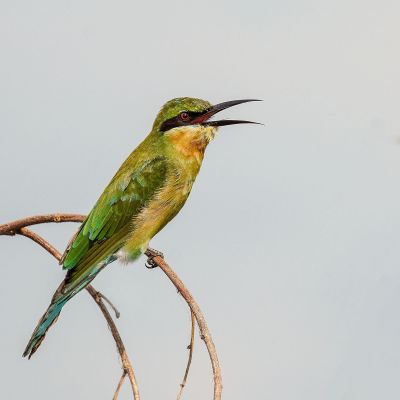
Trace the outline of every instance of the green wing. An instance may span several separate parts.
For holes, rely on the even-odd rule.
[[[134,169],[130,168],[128,163],[124,164],[111,181],[82,225],[78,233],[72,240],[65,252],[61,262],[64,269],[70,270],[68,275],[74,275],[79,272],[71,269],[87,269],[110,256],[122,246],[132,227],[133,219],[140,211],[154,196],[164,184],[167,175],[168,165],[166,159],[161,156],[142,163],[140,167]]]

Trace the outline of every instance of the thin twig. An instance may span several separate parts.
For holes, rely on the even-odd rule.
[[[151,258],[151,262],[161,268],[163,271],[175,286],[187,303],[194,314],[200,330],[202,340],[204,341],[208,351],[212,366],[214,379],[214,400],[220,400],[222,391],[222,380],[221,371],[217,354],[216,349],[203,314],[200,308],[195,300],[176,273],[172,269],[161,256],[155,255],[150,251],[146,251],[145,255]]]
[[[127,374],[126,371],[123,371],[123,372],[120,379],[114,394],[113,399],[113,400],[117,400],[118,398],[119,393],[125,379]]]
[[[135,375],[124,345],[120,335],[111,316],[102,300],[102,295],[95,289],[91,285],[87,285],[86,289],[90,294],[100,308],[108,324],[114,339],[117,346],[118,351],[120,355],[123,366],[123,374],[127,374],[131,383],[132,389],[134,396],[134,400],[138,400],[140,399],[138,387],[136,381]],[[116,398],[117,394],[114,394],[114,398]],[[120,387],[117,387],[118,392]]]
[[[118,320],[120,317],[120,313],[118,309],[115,306],[103,293],[99,292],[98,292],[100,296],[111,308],[114,312],[115,314],[115,316]]]
[[[0,235],[15,235],[17,230],[23,227],[29,226],[37,224],[48,223],[73,222],[82,222],[86,217],[83,215],[78,214],[58,213],[53,213],[55,214],[50,214],[33,216],[14,221],[1,225],[0,226]]]
[[[41,246],[58,260],[60,260],[61,256],[61,254],[58,250],[45,240],[39,235],[29,229],[25,227],[18,229],[20,230],[16,233],[19,234],[28,238],[29,238]]]
[[[210,358],[212,366],[214,379],[214,400],[220,400],[222,391],[222,380],[220,367],[216,350],[209,331],[204,317],[198,305],[191,294],[177,275],[161,256],[153,254],[147,250],[145,254],[150,257],[153,263],[162,269],[188,304],[195,317],[200,330],[202,340],[205,342]],[[53,222],[82,222],[86,216],[75,214],[50,214],[30,217],[24,219],[11,222],[0,226],[0,235],[13,235],[20,234],[30,238],[36,242],[48,251],[54,256],[59,259],[60,253],[46,241],[38,235],[29,230],[21,229],[25,227],[34,224]],[[115,400],[126,374],[127,374],[130,380],[135,400],[139,400],[139,395],[133,370],[126,352],[121,338],[111,316],[101,298],[101,295],[90,284],[86,288],[99,306],[108,323],[118,348],[123,366],[123,373],[117,387],[114,397]],[[185,371],[184,383],[187,375]],[[190,367],[191,357],[188,366]]]
[[[14,235],[19,234],[29,238],[34,241],[55,257],[59,262],[61,258],[61,253],[41,236],[25,227],[33,224],[37,224],[51,222],[82,222],[85,217],[77,214],[52,214],[46,215],[30,217],[5,224],[0,226],[0,235]],[[139,392],[134,372],[120,335],[113,320],[102,299],[105,299],[119,317],[119,312],[108,299],[89,284],[86,289],[100,308],[108,324],[118,349],[122,363],[123,371],[122,376],[119,382],[115,393],[113,399],[117,399],[118,393],[126,375],[128,375],[132,388],[133,395],[135,400],[140,400]]]
[[[190,343],[187,348],[189,351],[188,359],[186,368],[185,372],[180,388],[177,398],[177,400],[179,400],[182,398],[183,390],[186,384],[188,375],[190,369],[193,353],[194,346],[195,330],[195,317],[193,312],[190,308],[191,318],[191,336]]]

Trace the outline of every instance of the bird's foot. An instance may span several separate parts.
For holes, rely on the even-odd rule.
[[[151,269],[158,267],[158,266],[154,260],[154,258],[158,256],[159,257],[164,258],[164,257],[163,253],[159,251],[149,247],[146,251],[145,254],[148,258],[145,264],[146,268]]]

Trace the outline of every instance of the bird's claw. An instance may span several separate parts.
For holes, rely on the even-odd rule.
[[[145,253],[145,254],[148,258],[145,264],[146,268],[151,269],[158,267],[157,263],[154,260],[154,258],[158,256],[159,257],[164,258],[164,257],[163,253],[157,250],[150,248],[148,248]]]
[[[145,267],[149,269],[153,269],[159,266],[154,262],[153,257],[149,257],[146,262],[145,265]]]

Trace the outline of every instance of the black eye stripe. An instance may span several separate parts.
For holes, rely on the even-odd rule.
[[[203,114],[203,112],[181,111],[178,115],[163,122],[160,127],[160,131],[164,132],[173,128],[181,126],[190,125],[192,120],[197,117]],[[186,121],[182,121],[179,116],[183,113],[188,113],[189,117]]]

